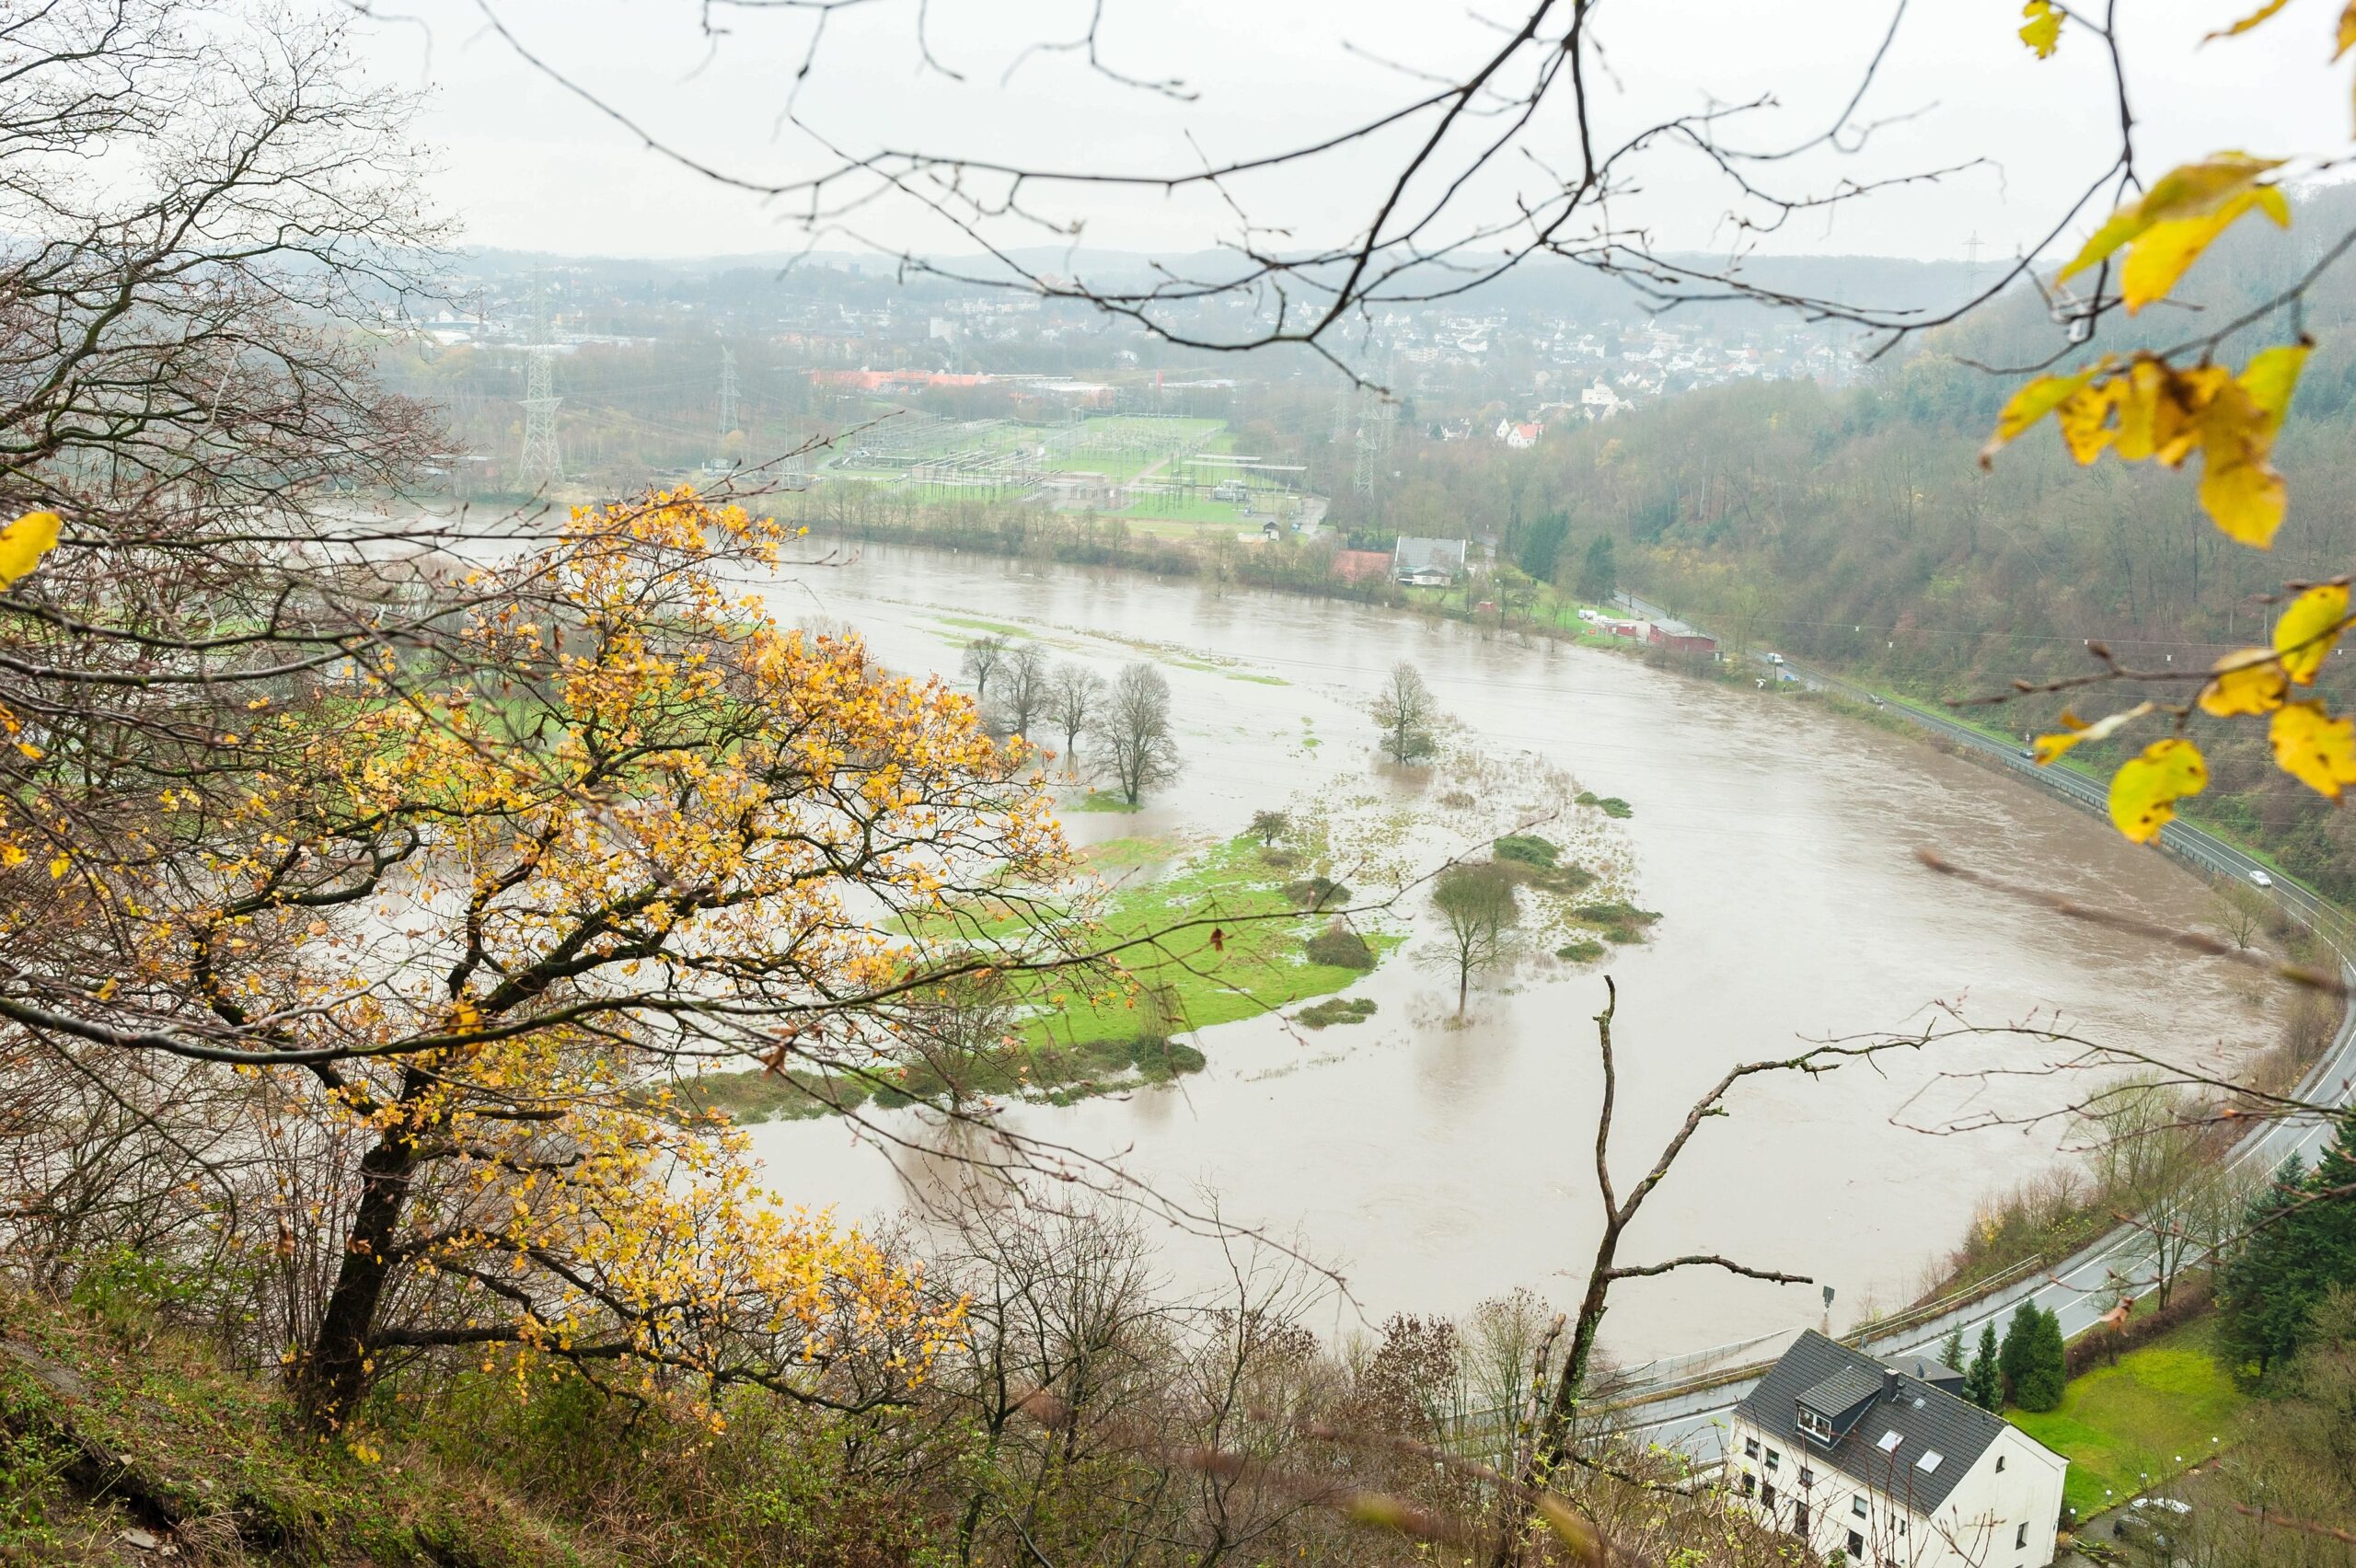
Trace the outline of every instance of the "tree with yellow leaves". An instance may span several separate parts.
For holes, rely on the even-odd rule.
[[[672,1082],[708,1059],[798,1061],[871,1075],[889,1071],[895,1015],[961,973],[1063,963],[1070,946],[1025,949],[1030,926],[989,949],[929,950],[921,934],[971,899],[1009,906],[1064,874],[1067,852],[1021,747],[993,744],[964,695],[875,669],[857,640],[785,630],[720,586],[723,562],[775,560],[776,528],[683,491],[576,514],[561,544],[459,581],[468,658],[430,681],[389,653],[255,714],[247,733],[219,739],[246,761],[236,790],[166,790],[110,850],[87,845],[47,916],[108,931],[121,959],[110,970],[12,974],[0,1016],[101,1074],[157,1055],[219,1066],[254,1079],[254,1138],[302,1121],[350,1157],[279,1193],[273,1228],[245,1219],[249,1249],[312,1226],[335,1239],[315,1306],[289,1325],[289,1379],[314,1421],[337,1425],[397,1358],[433,1352],[564,1357],[621,1386],[711,1390],[743,1381],[837,1404],[895,1397],[956,1331],[957,1312],[872,1239],[780,1206],[761,1191],[739,1136],[678,1109]]]
[[[2308,286],[2356,240],[2352,235],[2336,243],[2281,296],[2180,346],[2119,358],[2107,354],[2068,374],[2039,375],[2020,387],[2003,409],[1981,462],[2050,414],[2072,457],[2086,466],[2108,453],[2126,462],[2154,461],[2173,468],[2200,458],[2200,505],[2221,532],[2242,547],[2269,549],[2289,509],[2289,484],[2270,456],[2313,343],[2304,333],[2257,352],[2236,371],[2212,359],[2227,338],[2296,303]],[[2154,841],[2176,813],[2177,801],[2207,787],[2207,763],[2190,732],[2195,718],[2266,719],[2276,766],[2333,801],[2356,779],[2356,721],[2332,715],[2319,698],[2300,698],[2350,624],[2347,578],[2316,584],[2294,583],[2268,646],[2234,650],[2203,672],[2131,670],[2097,643],[2100,672],[2021,690],[2062,690],[2120,680],[2194,685],[2189,702],[2145,701],[2089,722],[2065,711],[2061,731],[2036,742],[2036,760],[2048,765],[2084,742],[2107,738],[2155,717],[2172,727],[2116,769],[2108,793],[2109,813],[2120,832],[2139,843]],[[2279,180],[2290,160],[2227,150],[2167,172],[2122,203],[2053,277],[2056,291],[2091,272],[2091,296],[2070,302],[2073,317],[2087,329],[2113,307],[2133,315],[2165,298],[2216,239],[2252,213],[2288,229],[2293,214]],[[2042,60],[2066,45],[2065,22],[2093,34],[2116,61],[2116,17],[2083,17],[2050,0],[2029,0],[2020,37]],[[2209,37],[2226,40],[2271,22],[2288,0],[2273,0]],[[2339,11],[2331,59],[2356,46],[2356,3]],[[2138,190],[2131,146],[2121,164],[2121,191]]]

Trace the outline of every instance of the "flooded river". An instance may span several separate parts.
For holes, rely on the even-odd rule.
[[[1620,986],[1617,1176],[1624,1191],[1705,1086],[1737,1061],[1793,1055],[1815,1039],[1901,1027],[1940,1000],[1985,1023],[2038,1017],[2212,1061],[2272,1041],[2274,998],[2214,961],[2198,960],[1932,876],[1911,856],[1923,844],[1991,871],[2175,925],[2213,925],[2213,897],[2199,881],[2046,795],[1803,700],[1684,679],[1611,653],[1519,641],[1362,607],[1103,571],[868,546],[853,564],[797,571],[769,594],[781,617],[847,621],[895,668],[953,671],[976,622],[1021,626],[1108,674],[1151,644],[1171,679],[1187,772],[1140,815],[1073,814],[1076,842],[1135,834],[1233,835],[1257,808],[1357,787],[1375,769],[1368,701],[1394,661],[1415,662],[1449,711],[1493,755],[1530,751],[1634,809],[1622,824],[1636,902],[1665,916],[1646,943],[1583,971],[1545,963],[1476,993],[1469,1023],[1452,1028],[1453,978],[1395,957],[1356,989],[1380,1003],[1370,1022],[1309,1034],[1264,1018],[1203,1032],[1207,1071],[1126,1097],[1011,1112],[1021,1129],[1100,1155],[1167,1193],[1214,1193],[1227,1216],[1295,1240],[1347,1277],[1334,1328],[1403,1311],[1458,1312],[1519,1286],[1569,1305],[1600,1228],[1590,1152],[1600,1083],[1592,1024],[1607,968]],[[1936,1075],[2038,1061],[2038,1049],[2003,1038],[1814,1078],[1752,1078],[1697,1136],[1623,1247],[1623,1262],[1698,1251],[1815,1277],[1838,1288],[1836,1320],[1906,1300],[1984,1196],[2051,1160],[2061,1129],[1930,1136],[1897,1123],[1919,1090],[1950,1112],[1969,1094],[2014,1111],[2067,1097],[2051,1078],[1966,1085]],[[1643,1358],[1819,1320],[1819,1293],[1703,1272],[1620,1286],[1605,1338],[1622,1357]],[[835,1120],[761,1124],[753,1136],[781,1193],[853,1216],[895,1213],[921,1173]],[[1216,1251],[1173,1233],[1164,1256],[1181,1288],[1224,1277]],[[913,1138],[925,1132],[906,1111],[883,1119]]]

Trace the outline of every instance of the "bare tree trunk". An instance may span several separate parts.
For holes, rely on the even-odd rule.
[[[1779,1283],[1813,1283],[1807,1277],[1751,1268],[1717,1254],[1690,1254],[1654,1263],[1622,1265],[1616,1259],[1623,1235],[1703,1121],[1725,1113],[1721,1101],[1737,1080],[1754,1074],[1785,1068],[1811,1072],[1830,1071],[1824,1061],[1873,1054],[1874,1047],[1820,1046],[1790,1060],[1746,1063],[1730,1069],[1692,1104],[1679,1131],[1668,1141],[1648,1171],[1623,1201],[1619,1197],[1610,1170],[1609,1147],[1616,1094],[1616,1070],[1611,1032],[1617,1000],[1616,985],[1606,975],[1607,1005],[1595,1018],[1603,1082],[1594,1147],[1594,1176],[1606,1216],[1565,1358],[1513,1487],[1506,1499],[1502,1529],[1493,1562],[1494,1568],[1510,1568],[1520,1561],[1523,1540],[1539,1495],[1569,1456],[1572,1431],[1612,1284],[1622,1279],[1665,1274],[1688,1266],[1715,1266],[1740,1275]]]
[[[290,1387],[304,1421],[321,1431],[335,1430],[366,1393],[371,1382],[370,1341],[394,1264],[395,1243],[419,1159],[415,1133],[397,1123],[361,1159],[361,1191],[344,1252],[310,1347],[295,1366]]]

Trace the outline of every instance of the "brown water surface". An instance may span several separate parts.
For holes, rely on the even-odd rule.
[[[953,671],[974,620],[1023,627],[1105,672],[1151,651],[1170,675],[1187,770],[1183,782],[1141,815],[1071,815],[1076,841],[1141,833],[1233,834],[1254,809],[1356,784],[1373,769],[1366,703],[1394,661],[1411,659],[1482,747],[1549,757],[1598,794],[1626,798],[1636,902],[1665,915],[1648,945],[1615,952],[1620,1073],[1614,1171],[1624,1191],[1703,1088],[1737,1061],[1794,1055],[1813,1040],[1901,1027],[1944,999],[1982,1023],[2037,1018],[2214,1062],[2271,1041],[2273,1004],[2230,968],[1930,875],[1911,857],[1924,844],[1992,872],[2177,926],[2214,924],[2212,894],[2196,879],[2042,793],[1803,700],[1681,678],[1613,654],[1519,640],[1358,606],[1125,574],[870,546],[852,565],[802,572],[769,594],[780,615],[849,621],[896,668]],[[1457,1312],[1519,1285],[1562,1304],[1575,1299],[1600,1224],[1592,1165],[1601,972],[1540,963],[1475,997],[1469,1024],[1451,1027],[1452,981],[1396,959],[1358,987],[1380,1008],[1371,1022],[1307,1035],[1264,1018],[1202,1032],[1209,1068],[1178,1085],[1066,1107],[1018,1107],[1014,1124],[1106,1158],[1163,1192],[1215,1193],[1226,1215],[1294,1239],[1345,1273],[1357,1305],[1336,1307],[1343,1324],[1399,1311]],[[2012,1112],[2062,1101],[2073,1088],[2046,1077],[1957,1083],[1937,1075],[2035,1064],[2043,1049],[2001,1037],[1824,1076],[1752,1078],[1697,1136],[1633,1233],[1625,1262],[1697,1251],[1817,1277],[1840,1290],[1838,1318],[1905,1300],[1983,1198],[2051,1160],[2061,1128],[1934,1136],[1894,1124],[1976,1102]],[[1624,1357],[1688,1350],[1818,1319],[1819,1294],[1705,1272],[1623,1286],[1606,1339]],[[858,1216],[896,1211],[923,1172],[828,1120],[757,1126],[756,1144],[785,1194]],[[1173,1234],[1167,1266],[1182,1287],[1224,1277],[1215,1249]],[[884,1119],[911,1138],[931,1136],[904,1111]]]

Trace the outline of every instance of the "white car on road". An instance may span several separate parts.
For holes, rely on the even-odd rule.
[[[2254,867],[2248,873],[2248,880],[2254,884],[2261,888],[2270,888],[2274,885],[2272,878],[2267,870]]]

